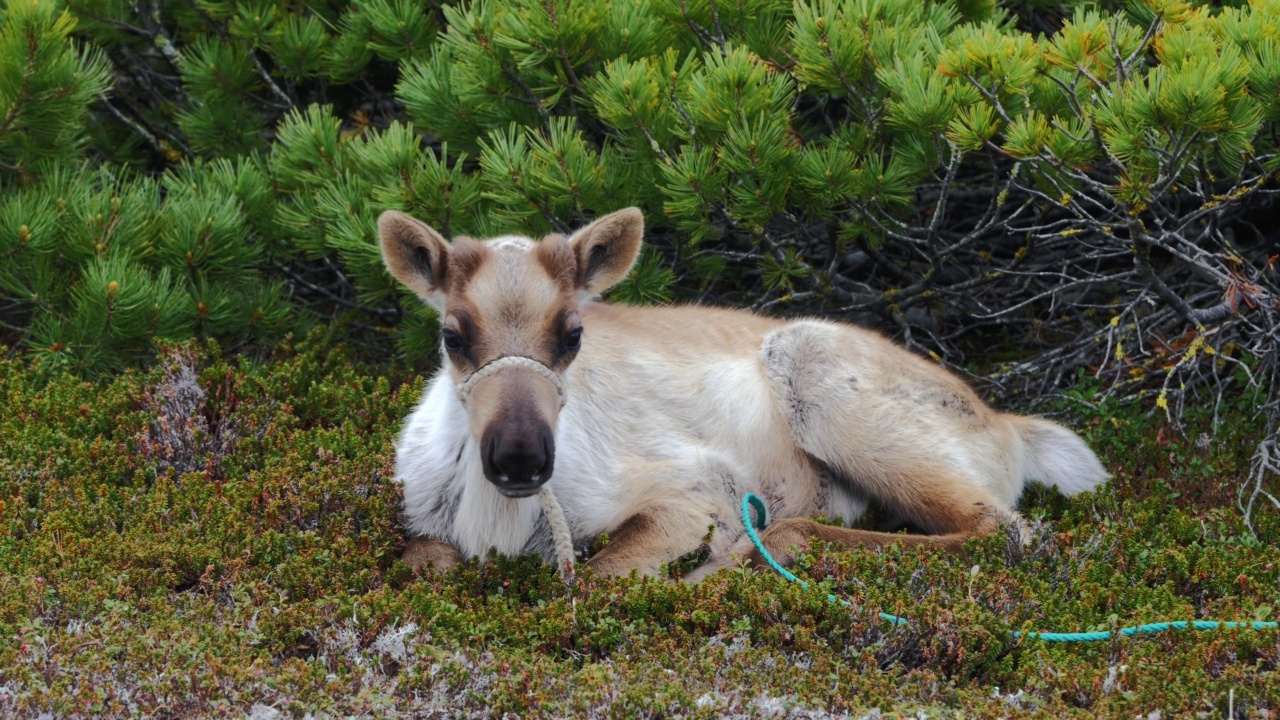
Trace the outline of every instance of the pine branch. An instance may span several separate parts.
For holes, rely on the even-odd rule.
[[[105,108],[118,120],[123,123],[144,139],[155,151],[163,153],[164,149],[156,137],[143,127],[126,116],[113,106],[107,96],[104,95],[100,97],[100,105]]]
[[[7,112],[3,120],[0,120],[0,136],[5,135],[16,121],[24,104],[30,100],[29,96],[31,83],[36,71],[36,59],[39,47],[37,39],[28,35],[28,52],[20,89],[11,106]]]

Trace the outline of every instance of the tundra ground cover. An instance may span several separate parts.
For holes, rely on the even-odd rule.
[[[1275,631],[1185,632],[1072,647],[1011,638],[1010,630],[1103,628],[1166,619],[1271,619],[1280,578],[1280,518],[1255,512],[1250,533],[1235,503],[1262,425],[1251,420],[1251,398],[1234,399],[1213,435],[1208,409],[1181,435],[1155,416],[1097,407],[1074,420],[1116,476],[1103,490],[1070,499],[1037,487],[1023,501],[1026,514],[1041,520],[1031,547],[1018,549],[999,536],[971,543],[964,554],[814,550],[801,565],[822,587],[806,591],[765,572],[730,570],[695,586],[654,579],[609,580],[583,573],[570,591],[536,559],[487,558],[440,577],[415,577],[399,562],[398,489],[390,479],[393,436],[421,390],[423,378],[361,365],[321,336],[280,347],[266,363],[227,363],[216,353],[171,347],[153,369],[95,383],[44,372],[37,361],[3,360],[0,371],[0,715],[75,717],[526,717],[917,716],[937,717],[1110,716],[1268,716],[1280,708],[1280,639]],[[897,630],[877,618],[880,609],[912,619]],[[826,590],[854,601],[851,609],[827,603]],[[1088,403],[1092,391],[1083,383],[1073,396]]]

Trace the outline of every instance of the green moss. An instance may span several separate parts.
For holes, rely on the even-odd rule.
[[[739,568],[690,586],[659,579],[608,580],[584,571],[570,593],[547,566],[532,558],[489,557],[465,564],[446,576],[414,577],[400,561],[399,490],[391,480],[393,438],[422,388],[422,378],[379,376],[316,337],[281,348],[271,363],[233,365],[187,347],[168,347],[154,369],[94,385],[9,359],[0,363],[0,715],[234,717],[264,704],[286,716],[419,715],[555,717],[601,713],[617,717],[759,715],[803,709],[862,715],[874,708],[934,717],[1031,715],[1070,716],[1223,715],[1231,692],[1237,713],[1280,709],[1280,642],[1275,631],[1179,633],[1087,645],[1055,645],[1012,637],[1011,630],[1081,630],[1176,619],[1271,619],[1280,578],[1280,519],[1255,514],[1253,536],[1233,505],[1258,429],[1235,410],[1210,443],[1184,439],[1156,419],[1103,407],[1082,426],[1117,477],[1100,491],[1069,499],[1041,486],[1026,494],[1023,511],[1044,521],[1029,548],[1010,548],[1002,536],[974,541],[961,556],[892,548],[880,553],[817,547],[801,560],[802,574],[822,581],[808,591],[768,573]],[[877,617],[881,610],[911,619],[898,629]],[[826,602],[827,591],[851,600],[852,608]]]

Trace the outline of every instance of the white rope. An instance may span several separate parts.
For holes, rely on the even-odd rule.
[[[479,383],[509,367],[523,366],[536,372],[551,382],[557,389],[561,409],[564,405],[567,398],[561,377],[544,364],[531,358],[513,355],[499,358],[487,364],[472,374],[456,388],[456,393],[459,400],[465,405],[473,388]]]
[[[552,490],[550,481],[540,488],[538,495],[551,528],[558,562],[557,568],[562,579],[567,583],[573,582],[574,574],[574,551],[571,534],[562,508]]]

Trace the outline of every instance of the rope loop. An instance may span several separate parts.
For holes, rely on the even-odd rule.
[[[558,394],[560,407],[563,408],[567,400],[567,396],[562,377],[544,363],[528,357],[511,355],[498,358],[486,364],[466,378],[463,382],[456,387],[456,394],[460,402],[466,405],[470,395],[475,386],[484,380],[497,374],[503,370],[508,368],[521,366],[534,371],[550,381],[556,388]]]
[[[1169,630],[1212,630],[1220,628],[1268,629],[1277,627],[1277,622],[1172,621],[1121,628],[1114,631],[1076,632],[1070,633],[1048,632],[1031,632],[1011,631],[1014,638],[1035,638],[1047,642],[1090,642],[1107,640],[1116,635],[1131,637],[1136,635],[1157,633]],[[809,584],[788,571],[771,556],[757,532],[765,528],[767,515],[764,502],[753,493],[748,493],[743,499],[741,506],[742,517],[746,532],[758,553],[777,573],[790,582],[796,582],[807,589]],[[878,616],[895,625],[906,625],[908,620],[883,612]],[[852,607],[852,603],[829,594],[827,600]],[[758,517],[758,526],[751,516],[754,508]]]

